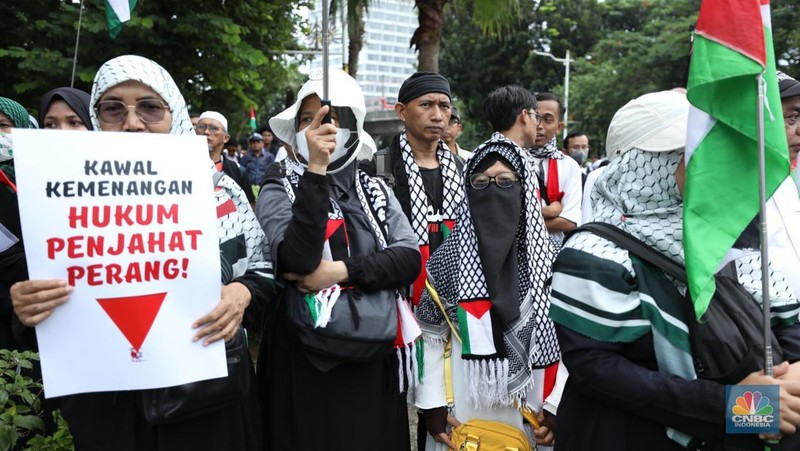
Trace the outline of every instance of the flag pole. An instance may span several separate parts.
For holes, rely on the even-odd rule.
[[[83,0],[80,0],[79,9],[79,15],[75,45],[73,61],[72,73],[71,78],[70,87],[74,87],[74,82],[76,70],[78,50],[79,46],[79,40],[80,36],[82,19],[83,5]]]
[[[764,340],[764,369],[767,376],[773,376],[773,359],[771,341],[770,295],[768,245],[768,236],[766,212],[766,174],[764,116],[765,96],[765,88],[764,71],[756,77],[758,88],[758,107],[757,111],[758,129],[758,166],[759,200],[761,259],[763,324]]]
[[[329,0],[322,0],[322,57],[323,93],[323,99],[321,99],[321,106],[329,105],[329,110],[323,119],[323,123],[331,123],[331,110],[332,106],[330,101],[329,92],[329,34],[330,30],[329,19]]]

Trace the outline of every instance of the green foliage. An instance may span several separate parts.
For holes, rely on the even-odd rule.
[[[558,64],[544,58],[532,56],[531,51],[538,32],[530,25],[533,21],[533,9],[524,7],[520,12],[519,21],[513,24],[500,36],[487,36],[469,19],[473,11],[464,5],[453,3],[446,12],[440,59],[440,72],[449,79],[452,91],[464,123],[464,131],[459,140],[459,144],[466,149],[472,149],[490,137],[491,129],[483,114],[483,101],[487,94],[498,87],[510,84],[517,84],[532,90],[545,90],[564,77],[558,73]]]
[[[25,374],[33,367],[33,361],[38,360],[38,356],[31,352],[21,352],[2,349],[0,353],[0,413],[0,451],[12,450],[20,440],[24,440],[29,436],[35,433],[44,431],[44,422],[37,414],[40,409],[40,402],[39,395],[42,389],[42,385]]]
[[[37,435],[28,440],[27,445],[27,449],[31,451],[74,451],[73,438],[68,428],[67,422],[60,413],[61,412],[57,410],[53,412],[53,417],[57,426],[56,431],[51,435],[45,436]]]
[[[282,108],[285,93],[295,75],[299,59],[283,56],[284,50],[298,48],[293,32],[305,25],[295,9],[306,4],[305,0],[273,2],[255,2],[244,0],[199,0],[189,3],[179,0],[139,0],[130,20],[114,41],[109,37],[105,14],[105,2],[101,0],[84,0],[75,87],[89,91],[96,70],[105,61],[121,54],[138,54],[152,59],[163,65],[176,80],[193,113],[213,108],[227,116],[233,136],[240,128],[246,131],[250,105],[255,104],[261,118]],[[39,98],[51,88],[70,85],[79,7],[68,0],[32,0],[25,2],[0,2],[0,15],[3,19],[4,41],[0,48],[0,57],[5,63],[0,79],[4,95],[19,101],[33,113],[38,109]]]
[[[629,0],[610,0],[604,3],[608,13],[607,28],[603,37],[596,42],[589,53],[591,59],[576,61],[570,88],[570,118],[573,130],[579,129],[591,137],[594,155],[604,155],[605,137],[608,125],[615,112],[631,99],[648,92],[685,86],[688,71],[690,27],[695,23],[700,4],[700,0],[667,0],[644,2],[636,2]]]
[[[800,32],[798,32],[798,25],[800,22],[800,8],[797,8],[797,4],[796,0],[771,0],[773,39],[779,71],[780,69],[796,78],[800,78]]]
[[[28,450],[47,451],[67,451],[73,449],[72,438],[65,421],[58,411],[53,413],[58,428],[52,435],[43,436],[45,425],[42,416],[41,402],[42,384],[29,376],[35,362],[39,359],[38,354],[30,351],[22,351],[0,349],[0,451],[7,451],[15,449],[24,444]]]
[[[449,8],[442,43],[441,70],[451,81],[453,91],[463,112],[465,131],[459,141],[463,147],[473,147],[488,138],[491,131],[483,116],[482,101],[493,88],[509,84],[518,84],[534,91],[551,91],[563,96],[564,64],[531,53],[540,49],[562,58],[568,49],[572,57],[569,100],[569,130],[582,130],[590,136],[593,155],[603,155],[607,127],[614,113],[629,100],[647,92],[685,86],[688,73],[690,26],[695,24],[701,0],[533,0],[529,9],[522,8],[521,23],[509,30],[500,38],[486,38],[471,22],[469,8]],[[793,0],[773,0],[771,4],[774,41],[779,67],[792,75],[800,76],[800,33],[796,32],[800,14]]]

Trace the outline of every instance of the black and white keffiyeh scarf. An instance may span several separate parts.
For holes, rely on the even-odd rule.
[[[418,375],[415,344],[421,336],[421,331],[408,303],[398,289],[395,296],[398,322],[396,338],[394,344],[398,360],[400,392],[416,385]],[[389,232],[386,228],[388,200],[386,197],[389,190],[381,179],[371,176],[358,169],[355,173],[355,188],[361,208],[368,220],[371,230],[378,242],[380,251],[389,247]],[[343,213],[336,200],[331,197],[328,215],[328,228],[325,245],[323,249],[323,258],[330,260],[336,259],[337,250],[339,255],[349,255],[350,249],[345,229]],[[332,318],[331,313],[343,287],[336,284],[313,294],[307,294],[306,299],[316,327],[324,328]],[[290,159],[287,163],[286,176],[281,180],[290,202],[294,203],[296,198],[295,192],[305,168]],[[339,177],[345,177],[349,171],[345,169]],[[342,231],[337,237],[337,229]],[[338,223],[338,228],[333,226]]]
[[[429,223],[436,222],[438,226],[443,227],[445,240],[454,227],[457,210],[463,198],[463,189],[457,164],[452,154],[446,147],[443,141],[439,141],[437,156],[441,169],[443,188],[442,210],[439,217],[426,192],[420,172],[413,155],[411,147],[407,140],[405,129],[399,135],[399,146],[408,180],[411,214],[410,223],[417,236],[422,258],[422,271],[412,287],[412,304],[417,305],[423,291],[426,274],[425,266],[430,256],[429,238],[428,233]]]
[[[537,175],[540,181],[539,186],[542,191],[543,196],[548,204],[554,201],[561,201],[564,192],[560,191],[558,177],[558,166],[555,160],[560,160],[565,158],[565,154],[558,149],[555,135],[548,143],[541,147],[536,147],[527,149],[528,153],[535,158],[544,159],[536,165]],[[551,245],[556,256],[560,253],[563,239],[559,236],[550,236]],[[548,164],[548,183],[545,185],[545,175],[544,164]]]
[[[555,135],[551,140],[542,147],[538,147],[530,148],[526,149],[530,155],[536,158],[540,158],[553,159],[559,160],[564,158],[565,154],[559,150],[557,144]]]
[[[409,188],[413,214],[410,222],[417,236],[420,246],[428,244],[428,211],[434,208],[430,203],[423,184],[419,169],[414,159],[411,147],[406,138],[405,130],[400,135],[399,141],[406,171],[409,181]],[[458,206],[463,198],[463,193],[459,171],[453,156],[446,148],[441,140],[437,150],[438,159],[441,166],[443,185],[442,221],[451,221],[455,220]]]
[[[515,240],[518,263],[519,317],[507,323],[500,321],[490,298],[478,247],[478,240],[467,197],[462,200],[458,212],[458,223],[452,236],[440,246],[428,262],[428,279],[436,289],[449,317],[456,326],[462,339],[462,358],[466,361],[464,377],[469,383],[468,398],[477,406],[509,405],[522,400],[533,383],[532,369],[547,366],[559,360],[560,353],[553,322],[548,318],[552,254],[537,195],[537,186],[532,159],[526,156],[522,149],[500,133],[495,133],[490,140],[479,146],[465,168],[465,184],[480,162],[490,154],[497,153],[511,163],[522,184],[522,208]],[[444,343],[448,338],[449,326],[440,310],[426,290],[416,312],[423,334],[424,341]]]

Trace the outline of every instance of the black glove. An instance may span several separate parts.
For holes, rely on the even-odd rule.
[[[543,419],[541,422],[541,426],[546,427],[551,431],[555,432],[556,426],[556,416],[545,409],[543,409]]]
[[[437,408],[421,410],[420,412],[424,419],[426,428],[429,434],[434,437],[441,433],[446,433],[448,409],[443,406]]]

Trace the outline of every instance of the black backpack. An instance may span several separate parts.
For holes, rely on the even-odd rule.
[[[685,308],[695,369],[698,378],[711,380],[724,384],[736,384],[752,372],[764,369],[763,351],[764,347],[763,311],[761,306],[739,281],[733,261],[715,275],[716,289],[707,310],[698,322],[687,288]],[[687,280],[684,267],[630,234],[610,224],[592,221],[577,228],[573,232],[588,231],[611,241],[668,275],[685,284]],[[771,329],[769,333],[775,363],[782,361],[782,350]]]

